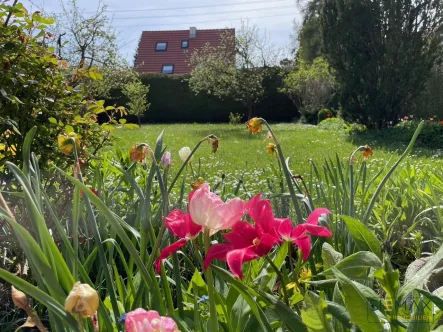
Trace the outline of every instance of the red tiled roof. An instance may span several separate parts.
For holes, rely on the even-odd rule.
[[[235,29],[212,29],[200,30],[196,29],[196,38],[190,38],[190,30],[154,31],[143,31],[138,50],[138,56],[136,62],[136,70],[141,73],[161,73],[163,65],[174,65],[174,74],[183,74],[188,73],[192,70],[188,64],[189,58],[195,49],[203,47],[207,42],[216,47],[220,42],[220,36],[225,32],[235,34]],[[167,42],[167,51],[156,51],[156,42]],[[187,49],[180,48],[183,40],[189,40],[189,45]]]

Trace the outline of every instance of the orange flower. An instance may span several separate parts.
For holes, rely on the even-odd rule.
[[[274,155],[276,151],[276,145],[272,143],[269,143],[267,146],[267,153],[271,155]]]
[[[373,151],[369,145],[365,145],[364,147],[363,154],[364,160],[366,160],[373,155]]]
[[[262,119],[254,117],[255,118],[250,119],[246,124],[248,128],[248,131],[254,134],[254,135],[261,131],[262,129],[262,123],[263,123]]]
[[[148,154],[152,151],[148,145],[143,143],[141,144],[135,143],[131,148],[129,153],[130,155],[130,160],[135,163],[138,162],[142,162]]]

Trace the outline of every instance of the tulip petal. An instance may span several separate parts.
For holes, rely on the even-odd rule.
[[[264,234],[259,240],[259,244],[255,246],[251,249],[257,254],[258,257],[262,257],[268,254],[275,244],[280,243],[279,238],[277,238],[269,234]]]
[[[276,237],[278,236],[278,227],[282,219],[275,219],[273,213],[271,204],[269,200],[261,200],[260,197],[261,194],[259,194],[250,199],[247,205],[246,209],[248,213],[252,218],[256,224],[257,230],[260,236],[264,234],[270,234]]]
[[[332,233],[326,227],[317,225],[307,224],[302,225],[304,226],[305,230],[315,236],[322,237],[332,237]]]
[[[281,222],[280,223],[278,228],[278,232],[280,236],[283,240],[290,241],[291,239],[291,235],[293,227],[292,222],[292,221],[288,219],[285,219]]]
[[[323,214],[331,214],[331,213],[328,209],[322,208],[317,208],[309,215],[305,223],[308,224],[312,224],[317,225],[319,217]]]
[[[160,256],[154,263],[156,270],[159,275],[161,272],[161,264],[164,259],[168,257],[186,244],[187,240],[186,239],[182,239],[166,247],[161,251]]]
[[[304,260],[305,262],[308,258],[310,254],[311,250],[311,240],[309,236],[302,236],[294,240],[294,243],[298,246],[302,253],[303,262]]]
[[[230,244],[215,244],[210,247],[208,252],[205,258],[204,265],[204,267],[206,270],[212,261],[212,260],[217,259],[222,261],[226,261],[226,257],[228,252],[234,249],[234,247]]]
[[[161,320],[165,332],[174,332],[178,331],[178,327],[176,323],[172,318],[168,317],[163,317],[162,315]]]
[[[257,231],[252,225],[247,222],[242,221],[238,221],[233,227],[230,233],[223,234],[224,238],[237,249],[246,247],[252,245],[254,239],[258,237]]]
[[[203,229],[203,227],[202,226],[195,223],[193,221],[190,215],[191,214],[186,214],[186,224],[187,232],[186,236],[190,238],[195,238]]]
[[[165,226],[167,227],[169,231],[178,237],[182,239],[186,238],[188,228],[187,226],[188,220],[185,213],[181,210],[175,209],[166,217],[164,219]]]
[[[256,253],[251,250],[249,246],[246,248],[233,250],[228,253],[227,256],[227,262],[230,269],[234,276],[235,276],[241,280],[243,276],[242,271],[242,266],[244,262],[250,261],[258,257]]]

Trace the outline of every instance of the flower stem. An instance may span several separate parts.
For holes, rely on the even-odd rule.
[[[196,240],[197,239],[193,239],[191,240],[195,255],[196,255],[202,270],[203,272],[204,268],[204,262],[201,254],[198,248],[198,246]]]
[[[210,332],[218,332],[218,321],[215,302],[214,289],[212,273],[211,265],[205,271],[208,286],[208,290],[210,310]],[[205,252],[207,256],[210,245],[210,230],[207,228],[205,228],[204,233]]]
[[[267,262],[269,263],[276,273],[278,278],[280,281],[283,292],[284,301],[287,306],[289,306],[289,303],[287,291],[287,287],[283,276],[278,268],[274,263],[269,257],[267,254],[266,256],[264,256]]]
[[[298,280],[298,277],[302,263],[302,253],[300,249],[298,251],[298,259],[296,267],[293,275],[294,281],[298,288],[301,294],[304,295],[305,291],[304,288],[302,288]]]
[[[288,241],[287,243],[288,247],[288,253],[290,268],[292,277],[294,278],[295,272],[294,264],[292,258],[292,254],[293,250],[292,246],[292,242]]]
[[[297,223],[302,222],[303,218],[301,210],[297,200],[296,194],[292,182],[292,178],[291,173],[287,165],[280,145],[275,135],[267,121],[261,118],[261,119],[268,129],[276,145],[277,150],[279,158],[282,164],[286,180],[288,187],[292,200],[298,221]],[[298,188],[301,193],[303,192]]]

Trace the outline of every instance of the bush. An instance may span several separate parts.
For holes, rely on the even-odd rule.
[[[443,124],[439,122],[426,121],[424,126],[417,140],[417,144],[431,148],[441,148],[443,145]],[[391,131],[392,136],[393,136],[398,140],[403,142],[407,142],[413,134],[415,129],[418,123],[414,121],[402,121],[393,128],[384,130]]]
[[[331,111],[327,109],[321,109],[318,113],[317,115],[318,121],[317,123],[319,123],[324,120],[329,118],[333,117],[333,115]]]
[[[10,161],[20,164],[22,156],[21,149],[24,142],[24,135],[34,126],[38,127],[34,151],[39,157],[44,168],[49,160],[59,165],[66,163],[69,159],[57,150],[57,135],[75,131],[82,139],[81,152],[89,156],[94,154],[108,142],[110,122],[114,123],[115,112],[124,113],[124,109],[113,107],[106,109],[103,101],[84,100],[85,92],[81,86],[82,81],[102,78],[95,68],[86,68],[81,64],[75,65],[75,71],[68,67],[68,63],[57,56],[54,47],[48,47],[47,43],[53,42],[55,37],[46,31],[55,21],[51,18],[42,17],[38,11],[30,15],[21,3],[14,6],[0,5],[0,90],[0,107],[1,111],[0,126],[0,173],[4,168],[5,161]],[[104,125],[97,124],[99,113],[108,113]]]
[[[238,124],[240,123],[243,116],[243,114],[235,113],[235,114],[231,112],[229,115],[229,123],[232,124]]]
[[[343,119],[339,118],[328,118],[321,121],[318,125],[318,127],[325,130],[342,131],[346,130],[348,127],[348,125]]]

